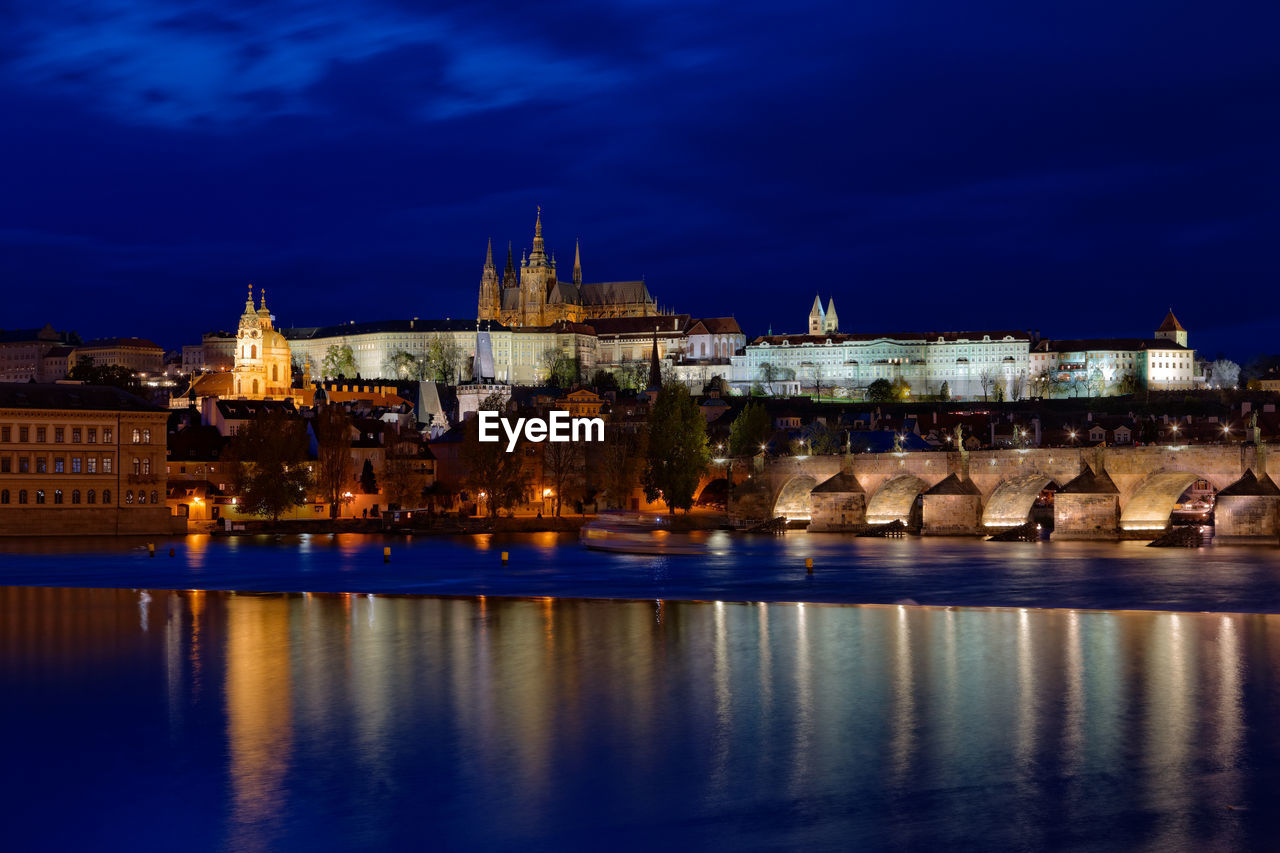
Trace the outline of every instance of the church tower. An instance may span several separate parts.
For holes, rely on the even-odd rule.
[[[579,241],[575,239],[575,254],[573,270],[573,278],[572,280],[574,285],[581,285],[582,281],[582,275],[580,259],[580,250]]]
[[[236,396],[251,399],[275,398],[282,399],[292,395],[292,366],[291,349],[282,334],[274,329],[264,290],[262,291],[260,307],[255,311],[250,283],[248,298],[238,326],[233,372],[233,392]]]
[[[1170,340],[1182,346],[1187,348],[1188,335],[1187,331],[1177,319],[1170,308],[1164,320],[1155,333],[1155,338]]]
[[[496,268],[493,261],[492,248],[492,240],[490,239],[488,245],[480,286],[478,318],[482,320],[497,320],[501,309],[501,293]]]
[[[520,272],[520,283],[522,302],[522,325],[540,326],[547,324],[547,298],[556,281],[554,264],[548,259],[543,242],[540,206],[537,211],[533,244],[527,259],[522,261]]]
[[[823,329],[825,334],[835,334],[839,332],[838,319],[834,303],[833,296],[829,301],[824,318]]]
[[[825,315],[821,303],[819,295],[815,295],[815,299],[808,320],[808,334],[813,335],[822,335],[824,332],[824,323]]]

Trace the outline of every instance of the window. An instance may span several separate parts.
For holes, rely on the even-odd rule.
[[[81,495],[80,490],[76,489],[72,491],[71,503],[77,505],[81,503]]]
[[[132,431],[132,443],[137,444],[141,443],[141,430],[135,427]]]
[[[65,428],[61,427],[54,427],[54,443],[64,443],[65,439]]]
[[[82,443],[82,432],[81,428],[76,428],[72,428],[71,434],[72,436],[72,443]]]
[[[89,489],[86,496],[88,504],[96,504],[96,493],[94,489]]]
[[[109,444],[113,442],[113,430],[109,427],[105,427],[103,430],[103,443]]]
[[[102,504],[110,504],[112,500],[112,497],[110,489],[104,489],[102,495]]]
[[[142,429],[142,444],[151,444],[151,433],[150,429]]]
[[[43,455],[35,458],[36,464],[36,473],[47,473],[47,459]]]
[[[47,441],[47,427],[36,427],[36,439],[37,443],[43,443]]]
[[[71,472],[75,474],[81,473],[82,465],[82,461],[80,457],[72,457],[71,462]]]
[[[65,473],[65,459],[62,457],[56,457],[54,460],[54,473]]]
[[[63,504],[63,491],[60,489],[54,491],[54,504],[59,505]]]
[[[250,351],[250,359],[256,359],[257,355],[256,345],[252,345]]]
[[[11,441],[11,427],[5,426],[0,428],[0,442],[7,443]]]
[[[18,458],[18,473],[29,473],[29,457],[23,456]]]
[[[150,494],[150,500],[152,504],[158,503],[158,494],[156,490],[152,490]]]
[[[136,475],[141,473],[141,460],[137,457],[132,458],[132,472]]]
[[[0,458],[0,473],[10,473],[11,471],[12,462],[11,458],[6,456],[7,457]]]
[[[19,443],[25,443],[29,441],[29,428],[25,426],[19,426]]]
[[[131,505],[133,502],[133,494],[132,490],[127,490],[125,497],[125,503]]]
[[[10,504],[10,493],[7,489],[5,490],[0,490],[0,504]]]
[[[45,504],[46,500],[45,491],[43,490],[36,490],[35,497],[35,504]]]
[[[97,428],[93,427],[87,429],[87,441],[92,444],[97,442]]]
[[[20,490],[18,494],[18,504],[28,504],[28,494],[26,490]]]
[[[112,457],[104,457],[102,460],[102,473],[107,474],[112,473]]]
[[[96,457],[88,457],[86,460],[86,473],[92,474],[96,473],[97,465],[97,461]]]
[[[138,504],[147,504],[147,496],[145,491],[139,489],[138,494]]]
[[[151,472],[151,460],[149,457],[142,460],[142,473],[145,475],[149,475]]]

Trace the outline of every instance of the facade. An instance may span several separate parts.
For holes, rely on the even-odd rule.
[[[149,340],[138,338],[116,338],[94,339],[77,348],[72,356],[72,364],[89,357],[95,366],[116,366],[125,368],[136,374],[158,375],[164,372],[164,351],[160,346]]]
[[[489,244],[480,282],[477,318],[497,322],[509,327],[543,327],[563,322],[580,323],[602,318],[655,316],[660,312],[643,281],[583,283],[579,246],[575,243],[575,256],[571,282],[558,280],[555,256],[546,254],[539,207],[532,246],[526,257],[523,251],[518,275],[509,243],[506,265],[500,277],[493,260],[492,240]]]
[[[167,412],[119,389],[75,384],[56,385],[23,383],[0,385],[0,535],[78,535],[170,533],[170,512],[166,505],[166,438]]]
[[[293,395],[290,344],[281,333],[274,329],[272,319],[266,304],[265,289],[261,295],[261,306],[255,311],[251,284],[248,297],[238,327],[233,369],[233,395],[247,399],[278,399]]]
[[[1097,396],[1131,392],[1140,388],[1159,391],[1195,389],[1204,386],[1196,370],[1195,351],[1187,346],[1188,334],[1170,310],[1165,319],[1152,338],[1125,338],[1058,340],[1043,340],[1037,343],[1031,355],[1031,368],[1034,386],[1043,391],[1043,396]]]
[[[47,365],[46,358],[52,351],[66,349],[72,341],[68,333],[55,331],[50,324],[38,329],[0,330],[0,382],[47,382],[64,377],[67,369],[65,356],[60,362],[56,356]],[[56,374],[60,369],[62,375],[45,375],[51,367]]]
[[[237,335],[219,331],[203,334],[201,345],[187,345],[182,348],[182,372],[189,375],[205,371],[229,371],[233,369],[237,345]]]
[[[977,331],[973,332],[909,333],[885,335],[858,335],[835,333],[816,335],[774,335],[758,337],[746,346],[742,354],[731,358],[730,386],[745,393],[758,384],[769,394],[791,393],[793,388],[826,396],[861,397],[871,383],[879,379],[906,381],[913,396],[936,395],[946,390],[952,399],[1016,399],[1024,395],[1030,372],[1030,333],[1020,331]]]

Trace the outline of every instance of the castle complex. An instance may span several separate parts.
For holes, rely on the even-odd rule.
[[[579,246],[576,242],[571,282],[558,281],[555,254],[548,256],[545,250],[539,207],[532,246],[526,257],[523,251],[518,274],[513,261],[512,249],[509,243],[505,268],[500,279],[495,265],[490,240],[480,283],[477,319],[496,321],[508,327],[534,326],[540,327],[562,322],[579,323],[593,319],[654,316],[659,313],[656,304],[643,281],[583,283]]]

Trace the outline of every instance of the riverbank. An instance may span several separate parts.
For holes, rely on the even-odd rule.
[[[250,520],[234,522],[231,531],[212,522],[191,525],[190,533],[202,533],[218,536],[248,536],[266,534],[395,534],[451,536],[496,533],[577,533],[584,524],[594,519],[596,515],[550,517],[523,516],[490,518],[477,517],[459,518],[420,514],[397,519],[391,514],[377,518],[295,520]],[[705,513],[670,515],[670,529],[678,531],[717,530],[728,528],[728,518],[725,514]]]

